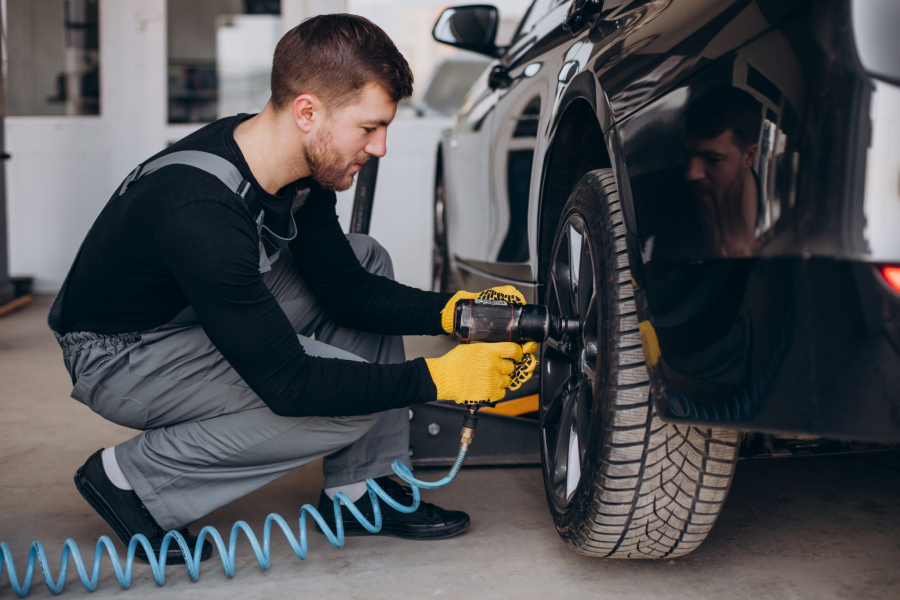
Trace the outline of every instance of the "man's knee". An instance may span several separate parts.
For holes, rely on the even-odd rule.
[[[362,266],[369,272],[374,274],[384,276],[394,280],[394,274],[392,261],[388,252],[382,245],[373,238],[364,234],[351,233],[347,235],[348,240]]]

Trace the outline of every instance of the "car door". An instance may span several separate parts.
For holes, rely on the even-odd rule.
[[[459,268],[490,279],[533,282],[528,233],[529,208],[532,201],[534,162],[539,137],[538,133],[541,116],[546,106],[552,67],[545,68],[539,56],[529,51],[553,26],[553,16],[559,8],[561,16],[565,11],[565,0],[536,0],[524,17],[505,56],[494,65],[495,75],[489,83],[492,114],[482,130],[480,147],[482,168],[487,168],[487,186],[483,190],[479,215],[482,220],[478,227],[482,234],[481,241],[458,251]]]
[[[464,261],[472,257],[487,254],[486,246],[489,239],[488,217],[489,163],[489,136],[485,133],[490,131],[494,114],[493,109],[500,94],[488,87],[486,73],[474,85],[458,114],[456,125],[445,136],[443,143],[444,183],[447,202],[445,213],[447,244],[451,262],[458,267],[464,266]],[[459,284],[466,285],[466,274],[464,268],[460,273],[462,280]]]

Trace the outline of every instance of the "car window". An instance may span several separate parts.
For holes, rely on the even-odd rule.
[[[513,45],[523,36],[527,35],[534,27],[549,11],[553,7],[567,0],[534,0],[521,21],[512,40],[511,45]]]
[[[469,90],[485,70],[490,61],[477,58],[473,60],[446,60],[438,65],[423,96],[420,109],[424,116],[433,116],[432,112],[444,116],[452,116],[462,105]]]

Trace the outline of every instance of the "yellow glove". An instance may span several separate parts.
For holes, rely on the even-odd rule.
[[[437,389],[437,398],[464,404],[488,401],[497,401],[503,398],[511,382],[511,376],[516,368],[514,363],[523,359],[523,348],[519,344],[507,342],[493,343],[461,344],[440,358],[426,359],[427,366]]]
[[[436,388],[438,399],[449,400],[462,404],[501,400],[505,396],[507,387],[515,390],[530,378],[538,362],[532,354],[539,346],[534,342],[526,343],[524,347],[515,343],[490,343],[461,344],[442,357],[434,359],[425,359]]]
[[[516,362],[511,378],[510,390],[514,391],[520,388],[530,378],[538,363],[533,354],[539,347],[538,342],[527,342],[523,347],[523,356],[521,360]]]
[[[510,302],[511,304],[522,305],[526,304],[524,296],[514,287],[510,285],[493,288],[477,293],[462,291],[457,292],[447,303],[441,313],[442,323],[442,327],[446,333],[451,334],[453,330],[453,318],[455,305],[458,300],[465,299],[500,300]]]

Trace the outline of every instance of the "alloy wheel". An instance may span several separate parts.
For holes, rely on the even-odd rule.
[[[541,438],[544,458],[543,465],[553,500],[558,510],[564,510],[572,500],[582,478],[582,469],[588,448],[595,394],[599,387],[598,374],[599,338],[597,283],[595,279],[596,255],[584,219],[573,212],[558,233],[551,259],[549,279],[547,283],[547,303],[550,314],[580,319],[581,333],[575,336],[568,335],[547,339],[543,349],[541,392]]]

